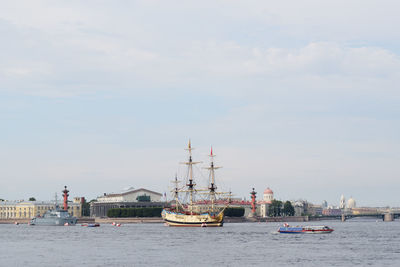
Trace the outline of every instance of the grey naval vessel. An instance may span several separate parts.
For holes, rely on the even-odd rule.
[[[54,210],[49,210],[45,212],[43,216],[39,217],[35,217],[30,221],[30,225],[46,225],[48,226],[52,225],[57,226],[72,225],[76,225],[77,221],[77,218],[70,215],[67,210],[59,209],[58,208]]]
[[[63,209],[59,208],[56,202],[55,209],[46,211],[43,215],[44,216],[37,216],[33,218],[30,222],[30,225],[36,225],[55,226],[59,226],[76,225],[77,221],[77,218],[72,216],[68,213],[68,199],[69,193],[68,195],[69,189],[68,191],[66,185],[64,189],[62,192],[63,192],[64,202]]]

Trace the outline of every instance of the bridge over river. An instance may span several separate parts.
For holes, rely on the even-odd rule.
[[[397,210],[392,210],[380,211],[368,213],[356,213],[349,211],[345,211],[343,214],[339,215],[326,215],[315,217],[313,218],[316,219],[322,219],[320,220],[327,219],[339,219],[343,221],[345,221],[354,218],[375,218],[380,219],[384,221],[392,221],[396,219],[400,218],[400,210],[395,209]]]

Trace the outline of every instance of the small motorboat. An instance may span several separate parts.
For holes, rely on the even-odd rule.
[[[305,233],[332,233],[334,230],[331,228],[327,226],[306,226],[302,228]]]
[[[98,223],[84,223],[86,224],[82,224],[81,226],[92,227],[100,227],[100,224]]]
[[[279,228],[278,231],[280,233],[302,234],[307,233],[311,233],[315,234],[320,233],[332,233],[334,230],[331,228],[327,226],[301,226],[291,227],[290,225],[286,224],[284,224],[284,226]]]

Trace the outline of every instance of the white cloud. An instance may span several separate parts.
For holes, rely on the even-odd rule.
[[[359,83],[359,88],[370,86],[370,81],[363,83],[361,79],[375,80],[379,83],[389,84],[398,79],[400,66],[399,56],[389,49],[366,44],[354,46],[350,38],[336,41],[330,39],[319,41],[310,35],[309,29],[318,24],[341,29],[345,28],[355,33],[372,27],[371,23],[376,23],[373,14],[381,15],[380,3],[373,1],[361,5],[357,2],[348,3],[343,1],[322,4],[317,1],[308,1],[300,3],[282,3],[247,2],[237,1],[229,4],[225,1],[213,2],[213,9],[208,9],[210,3],[185,3],[185,10],[176,8],[177,2],[166,4],[158,2],[113,3],[103,2],[81,2],[57,3],[45,1],[32,3],[27,1],[24,9],[18,9],[15,3],[8,3],[0,13],[2,27],[7,29],[5,39],[10,45],[0,53],[4,59],[0,66],[3,74],[26,74],[34,72],[29,64],[15,66],[14,61],[37,61],[39,57],[43,63],[51,67],[52,79],[48,79],[47,71],[35,70],[35,78],[27,81],[30,85],[29,94],[45,93],[44,87],[51,88],[50,95],[80,95],[97,90],[101,92],[120,89],[137,93],[143,89],[153,93],[156,88],[189,88],[193,90],[208,91],[218,95],[225,95],[229,92],[240,97],[254,91],[258,92],[269,86],[292,87],[294,83],[302,90],[312,87],[347,86],[349,79]],[[288,45],[292,40],[294,33],[285,31],[288,26],[292,31],[303,27],[308,32],[305,39],[295,45]],[[2,88],[18,88],[26,92],[27,88],[9,77]],[[378,22],[384,28],[394,21],[389,19],[383,19]],[[349,24],[348,20],[354,15],[363,23]],[[68,83],[64,85],[66,76],[75,85],[74,89],[68,88]],[[329,30],[330,35],[342,37],[347,34],[338,32],[334,34]],[[249,32],[243,31],[238,27],[244,22]],[[97,89],[87,89],[93,86],[93,80],[98,80]],[[268,37],[271,33],[280,42],[276,42]],[[358,12],[349,12],[356,5]],[[315,32],[322,33],[323,29],[316,28]],[[382,33],[370,32],[370,36]],[[12,47],[17,41],[19,46]]]
[[[348,76],[346,75],[377,76],[384,74],[387,76],[399,74],[400,64],[400,57],[387,50],[381,48],[367,47],[354,48],[344,47],[337,44],[324,42],[322,43],[311,43],[304,47],[297,49],[267,48],[264,51],[257,47],[253,48],[253,56],[248,56],[249,60],[244,64],[250,72],[270,74],[280,74],[283,76],[288,76],[292,73],[297,73],[322,76],[334,74]]]

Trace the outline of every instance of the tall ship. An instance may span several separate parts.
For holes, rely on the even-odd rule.
[[[43,216],[37,216],[33,218],[32,219],[29,224],[32,225],[56,226],[58,226],[76,225],[77,221],[77,218],[72,216],[68,213],[68,199],[69,193],[68,195],[69,189],[68,191],[66,186],[65,185],[63,192],[64,201],[62,209],[58,207],[57,202],[57,198],[56,196],[55,207],[53,210],[49,210],[44,213]]]
[[[210,158],[211,158],[210,165],[207,169],[209,170],[209,180],[207,188],[197,189],[193,173],[193,165],[200,163],[192,161],[192,148],[189,140],[188,149],[189,157],[187,162],[183,162],[187,167],[187,172],[186,183],[183,187],[179,188],[179,182],[175,176],[175,187],[173,191],[175,200],[175,206],[163,209],[162,216],[165,222],[168,226],[185,227],[219,227],[223,226],[224,212],[229,204],[229,200],[225,201],[222,201],[223,205],[217,205],[217,196],[231,196],[226,193],[216,191],[217,187],[215,181],[215,175],[214,170],[221,167],[215,167],[213,159],[214,157],[211,147]],[[198,200],[202,197],[205,204],[200,205]],[[183,201],[184,196],[188,197],[187,202]]]

